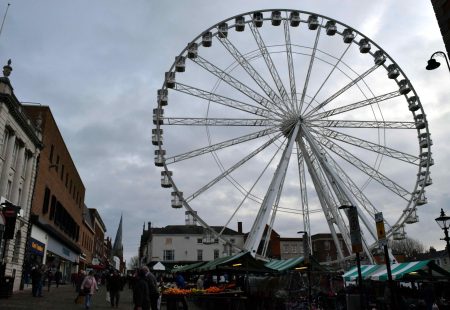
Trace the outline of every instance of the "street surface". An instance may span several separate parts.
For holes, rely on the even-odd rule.
[[[7,310],[31,309],[42,310],[61,310],[84,309],[84,304],[75,304],[74,300],[76,296],[75,288],[70,284],[61,285],[57,289],[55,285],[50,288],[50,292],[47,291],[47,287],[43,288],[43,297],[33,297],[31,291],[31,286],[22,291],[15,292],[10,298],[4,299],[0,299],[0,310]],[[102,285],[93,297],[93,303],[90,309],[94,310],[99,309],[112,309],[110,304],[106,300],[106,288]],[[132,290],[128,289],[128,285],[126,285],[121,293],[119,307],[114,309],[128,310],[133,308],[132,299]]]

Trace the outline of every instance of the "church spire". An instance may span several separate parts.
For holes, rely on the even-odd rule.
[[[121,216],[115,239],[114,242],[112,250],[112,256],[116,256],[122,259],[123,259],[123,254],[122,235],[122,220],[123,216],[121,213]]]

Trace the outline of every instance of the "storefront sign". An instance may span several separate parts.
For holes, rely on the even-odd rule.
[[[29,249],[31,254],[32,253],[40,256],[44,256],[45,248],[45,244],[33,238],[30,238]]]
[[[78,262],[79,255],[75,253],[71,250],[66,247],[65,246],[65,245],[53,238],[54,237],[49,236],[48,243],[48,248],[47,250],[59,256],[72,262]]]

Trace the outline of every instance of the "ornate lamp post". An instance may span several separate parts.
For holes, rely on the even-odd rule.
[[[437,61],[434,57],[439,55],[445,58],[449,70],[450,72],[450,67],[449,62],[445,53],[441,51],[436,51],[438,52],[433,53],[429,60],[428,60],[426,68],[428,70],[433,70],[439,67],[440,66],[440,62]]]
[[[441,209],[440,216],[435,219],[435,220],[441,229],[444,230],[445,238],[444,238],[440,240],[444,240],[446,243],[446,248],[450,259],[450,239],[448,231],[450,226],[450,216],[446,216],[446,215],[442,208]]]

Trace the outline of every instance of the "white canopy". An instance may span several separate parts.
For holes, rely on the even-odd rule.
[[[154,265],[153,265],[152,269],[154,270],[158,270],[162,271],[166,270],[165,266],[160,262],[158,262]]]

